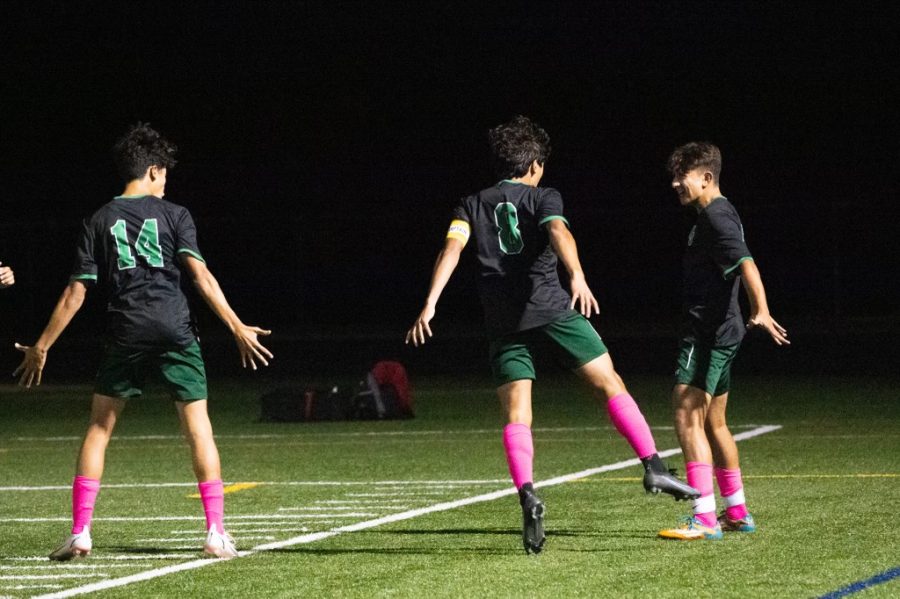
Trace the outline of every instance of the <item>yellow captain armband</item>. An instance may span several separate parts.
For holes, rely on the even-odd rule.
[[[470,235],[470,227],[468,222],[456,219],[451,222],[446,237],[458,240],[464,245],[468,242]]]

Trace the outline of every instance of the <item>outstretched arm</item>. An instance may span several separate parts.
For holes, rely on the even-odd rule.
[[[218,317],[222,320],[233,334],[241,356],[242,365],[256,370],[256,360],[260,361],[264,365],[268,365],[266,358],[273,359],[273,354],[259,342],[258,337],[270,335],[271,331],[243,324],[236,314],[229,305],[216,279],[208,269],[205,263],[188,254],[182,253],[181,259],[196,288],[204,300]]]
[[[432,332],[429,325],[430,320],[434,317],[436,304],[442,292],[458,264],[460,255],[465,245],[459,239],[447,237],[444,247],[438,256],[434,267],[428,295],[423,309],[415,322],[407,332],[405,341],[408,345],[411,339],[415,347],[425,343],[426,337],[432,337]]]
[[[6,266],[2,266],[2,262],[0,262],[0,289],[5,288],[11,286],[15,283],[14,272],[10,267]]]
[[[15,348],[24,353],[24,357],[18,368],[13,372],[13,376],[21,375],[19,384],[30,388],[32,384],[41,385],[42,371],[45,365],[48,351],[65,329],[82,306],[86,292],[86,285],[80,280],[73,280],[66,287],[60,297],[42,334],[33,346],[26,346],[16,343]]]
[[[589,318],[592,313],[599,314],[599,307],[597,302],[586,282],[585,278],[578,256],[576,243],[567,226],[561,219],[551,220],[547,225],[550,241],[553,248],[569,274],[572,299],[570,308],[574,308],[580,304],[579,310],[584,316]]]
[[[753,260],[745,260],[740,264],[743,285],[747,293],[751,309],[751,315],[747,323],[747,328],[762,327],[778,345],[789,345],[790,343],[787,339],[787,331],[770,316],[765,291],[758,268]]]

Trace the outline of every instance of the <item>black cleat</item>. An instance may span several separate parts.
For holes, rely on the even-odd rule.
[[[643,479],[643,485],[646,491],[653,494],[664,493],[672,495],[676,501],[698,499],[700,495],[699,491],[679,479],[675,476],[674,471],[661,471],[649,468],[645,472]]]
[[[523,542],[524,548],[527,554],[532,553],[537,554],[541,552],[545,539],[543,520],[545,512],[545,507],[543,503],[530,489],[526,490],[523,485],[523,488],[520,492],[520,502],[523,514]]]

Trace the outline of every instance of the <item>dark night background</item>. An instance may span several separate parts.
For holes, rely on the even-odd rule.
[[[121,191],[108,150],[129,123],[148,121],[180,146],[180,163],[170,174],[166,198],[189,207],[197,223],[201,250],[242,320],[275,329],[269,343],[278,356],[265,377],[288,377],[321,369],[361,371],[367,359],[396,356],[422,372],[488,372],[471,254],[467,256],[438,305],[434,344],[416,352],[402,346],[403,333],[418,314],[452,209],[458,198],[492,183],[485,131],[519,112],[533,118],[550,133],[553,149],[543,184],[560,189],[601,315],[594,320],[622,371],[664,374],[672,370],[680,292],[680,260],[689,220],[670,188],[664,162],[673,147],[691,140],[711,140],[724,151],[722,189],[740,212],[776,318],[789,329],[795,345],[781,351],[762,337],[751,337],[742,351],[743,369],[763,372],[896,373],[900,323],[897,236],[900,153],[898,141],[900,10],[890,3],[647,2],[507,3],[337,2],[45,3],[2,2],[2,193],[0,197],[0,260],[14,267],[18,284],[0,294],[0,370],[10,372],[19,361],[12,341],[34,342],[67,280],[79,221]],[[45,380],[88,379],[95,367],[104,302],[95,292],[51,353]],[[238,359],[225,329],[204,306],[198,312],[210,369],[236,374]]]

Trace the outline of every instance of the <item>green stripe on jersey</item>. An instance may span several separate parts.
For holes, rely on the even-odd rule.
[[[568,220],[564,217],[560,215],[555,215],[546,217],[539,222],[539,226],[542,226],[547,223],[553,220],[562,220],[569,228],[570,226]]]
[[[94,274],[78,274],[70,276],[70,280],[87,280],[96,281],[98,278],[98,276]]]
[[[753,260],[752,256],[745,256],[740,259],[737,263],[728,269],[723,273],[723,278],[727,278],[729,274],[739,267],[742,263],[749,260],[751,261]]]
[[[205,264],[205,261],[202,256],[195,252],[189,249],[185,248],[177,249],[177,253],[184,253],[188,254],[193,257]]]

